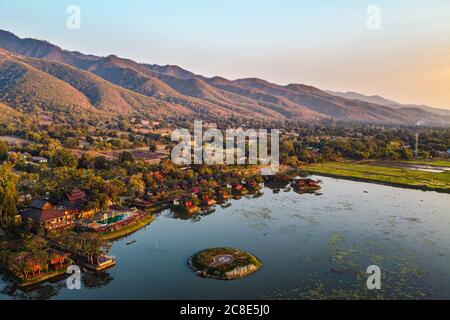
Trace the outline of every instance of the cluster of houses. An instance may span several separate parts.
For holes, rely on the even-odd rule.
[[[130,207],[136,207],[142,209],[152,209],[162,205],[170,206],[175,209],[180,209],[191,214],[210,207],[218,203],[223,202],[232,197],[239,197],[251,192],[259,190],[262,186],[254,178],[240,179],[232,174],[214,175],[195,178],[190,181],[184,181],[172,184],[163,184],[152,193],[147,195],[142,201],[129,203]],[[64,199],[56,201],[39,199],[33,199],[28,209],[21,213],[22,220],[25,221],[30,219],[41,226],[47,231],[70,228],[76,225],[92,231],[108,231],[130,224],[144,216],[146,212],[139,210],[126,209],[114,210],[113,206],[108,211],[90,210],[85,209],[88,200],[85,192],[79,189],[72,189]],[[320,189],[318,182],[310,179],[298,179],[293,182],[291,176],[281,173],[265,181],[269,187],[272,183],[285,185],[292,182],[291,186],[297,191],[304,192],[314,191]],[[157,172],[153,174],[157,181],[164,180],[161,174]]]
[[[20,159],[25,161],[29,163],[38,164],[44,164],[48,163],[48,159],[44,157],[40,156],[33,156],[28,153],[24,152],[23,153],[11,151],[8,151],[8,156],[9,160],[14,162],[15,161]]]
[[[15,258],[11,267],[16,277],[23,280],[17,284],[19,284],[19,286],[33,284],[33,282],[27,283],[28,280],[33,279],[39,279],[39,277],[44,276],[50,272],[56,272],[60,270],[63,270],[70,264],[71,260],[68,253],[63,252],[52,248],[46,249],[48,258],[44,261],[35,258],[32,254],[24,252],[17,256]]]
[[[260,184],[253,180],[246,181],[242,180],[224,184],[225,185],[218,185],[212,188],[202,189],[199,187],[193,187],[190,191],[190,193],[180,194],[173,201],[173,208],[177,210],[182,210],[190,214],[198,213],[201,209],[206,209],[216,204],[217,202],[222,203],[231,198],[231,197],[235,197],[239,198],[247,193],[256,191],[262,188]]]
[[[67,194],[64,200],[55,201],[39,199],[33,199],[30,206],[20,214],[23,221],[31,220],[43,227],[46,232],[50,231],[66,229],[76,227],[86,231],[98,233],[103,232],[117,231],[134,223],[145,219],[149,215],[144,211],[133,209],[116,208],[112,204],[109,209],[105,211],[90,209],[86,209],[87,199],[86,193],[79,189],[74,189]]]

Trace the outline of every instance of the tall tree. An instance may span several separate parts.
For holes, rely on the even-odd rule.
[[[3,226],[8,226],[12,224],[17,213],[16,202],[17,204],[18,196],[16,186],[17,180],[17,176],[13,174],[11,168],[11,164],[5,162],[0,168],[0,224]]]
[[[131,176],[130,180],[129,181],[129,185],[130,185],[132,190],[137,197],[144,195],[146,186],[143,180],[143,177],[141,173]]]
[[[65,149],[57,149],[51,159],[51,165],[54,167],[68,167],[73,168],[77,167],[78,163],[78,161],[76,157],[69,151]]]
[[[8,144],[4,141],[0,141],[0,161],[6,161],[8,158]]]

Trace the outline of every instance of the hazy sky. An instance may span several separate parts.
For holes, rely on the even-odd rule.
[[[196,73],[208,76],[219,75],[229,78],[258,77],[281,84],[296,83],[310,84],[323,89],[360,92],[366,94],[378,94],[406,103],[419,103],[450,108],[450,0],[339,0],[271,0],[133,0],[129,1],[97,0],[16,0],[12,1],[0,0],[0,28],[8,30],[22,37],[45,39],[66,49],[101,55],[114,54],[142,62],[161,64],[176,64]],[[81,10],[81,30],[69,30],[66,26],[67,6],[77,4]],[[367,9],[369,5],[377,5],[381,10],[381,29],[369,29],[366,23],[369,16]]]

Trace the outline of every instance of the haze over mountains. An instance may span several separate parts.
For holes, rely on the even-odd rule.
[[[326,92],[333,95],[343,97],[349,99],[354,99],[374,103],[385,106],[395,109],[406,109],[408,108],[419,109],[436,114],[446,116],[450,116],[450,110],[437,108],[424,105],[408,104],[404,104],[382,97],[378,95],[374,95],[370,96],[361,94],[356,92],[339,92],[327,90]]]
[[[86,113],[104,115],[139,114],[157,118],[177,115],[210,116],[221,117],[234,116],[250,118],[277,119],[296,119],[306,121],[315,121],[328,119],[380,123],[450,125],[450,114],[440,113],[440,109],[426,108],[422,106],[399,106],[395,103],[389,105],[384,101],[328,92],[309,86],[298,84],[283,86],[255,78],[232,80],[219,77],[208,78],[188,71],[176,66],[163,66],[139,63],[112,55],[107,57],[102,57],[67,51],[45,41],[30,39],[22,39],[9,32],[0,30],[0,105],[4,108],[26,111],[38,107],[44,110],[61,112]]]

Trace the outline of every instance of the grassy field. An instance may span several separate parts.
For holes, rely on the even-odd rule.
[[[450,167],[450,161],[446,160],[427,161],[423,160],[413,160],[411,161],[402,161],[403,163],[421,165],[435,166],[444,167]]]
[[[440,173],[436,173],[412,170],[405,168],[386,167],[377,162],[376,164],[352,162],[341,162],[337,163],[312,164],[305,166],[303,169],[315,174],[334,177],[338,177],[361,181],[371,182],[404,187],[427,190],[431,190],[450,193],[450,171]],[[438,165],[442,166],[446,162],[442,162]]]

